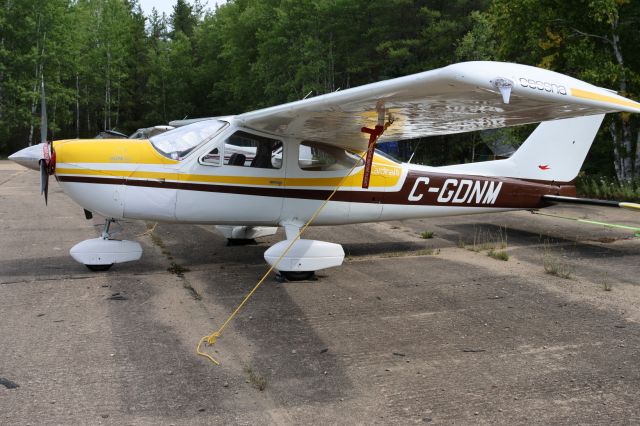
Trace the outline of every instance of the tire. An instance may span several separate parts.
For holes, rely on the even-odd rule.
[[[280,271],[280,274],[289,281],[302,281],[311,279],[315,275],[315,271]]]
[[[100,272],[109,270],[113,265],[113,264],[90,265],[88,265],[88,264],[86,265],[85,265],[88,269],[94,272]]]
[[[253,239],[229,238],[231,239],[227,239],[227,246],[242,246],[253,245],[257,245],[257,240]]]

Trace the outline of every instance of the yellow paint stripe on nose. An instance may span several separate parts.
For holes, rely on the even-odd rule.
[[[125,139],[119,140],[100,139],[96,140],[77,140],[59,141],[55,143],[54,148],[56,149],[57,161],[60,163],[109,163],[120,164],[125,163],[148,164],[176,164],[177,161],[165,157],[156,151],[148,140],[129,140]]]

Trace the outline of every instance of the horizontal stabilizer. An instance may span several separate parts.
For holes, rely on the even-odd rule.
[[[572,204],[593,205],[611,207],[632,209],[635,210],[640,210],[640,204],[627,202],[622,202],[610,200],[602,200],[585,198],[569,197],[565,196],[549,195],[543,195],[543,200],[549,201],[555,203],[568,203]]]

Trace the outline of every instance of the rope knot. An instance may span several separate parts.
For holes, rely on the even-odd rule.
[[[214,345],[216,343],[217,339],[220,335],[220,333],[218,330],[207,337],[207,344],[210,346]]]

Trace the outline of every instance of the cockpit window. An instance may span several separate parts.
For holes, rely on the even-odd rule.
[[[150,140],[153,146],[166,157],[176,160],[181,160],[187,156],[195,147],[209,140],[221,130],[228,123],[218,120],[204,120],[186,126],[180,127],[153,137]]]
[[[282,165],[282,142],[278,140],[252,134],[242,131],[238,131],[225,140],[224,153],[224,165],[233,166],[274,169],[280,169]]]

